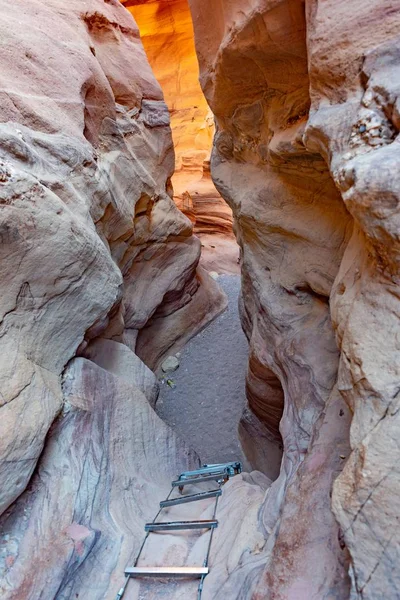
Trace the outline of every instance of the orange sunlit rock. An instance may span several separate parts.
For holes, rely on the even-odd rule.
[[[201,171],[202,162],[209,156],[213,133],[213,117],[202,92],[198,80],[198,65],[194,44],[192,22],[187,0],[158,1],[149,3],[141,1],[129,7],[139,27],[143,44],[155,75],[162,87],[167,104],[170,109],[176,156],[176,169],[180,170],[185,165],[191,170]]]
[[[232,235],[232,212],[215,189],[210,178],[208,162],[214,133],[214,119],[202,92],[198,79],[199,72],[194,43],[192,20],[187,0],[159,0],[149,2],[145,0],[127,0],[124,4],[133,15],[139,27],[143,43],[151,66],[163,90],[166,102],[171,112],[171,122],[176,158],[176,168],[173,180],[174,193],[176,204],[194,221],[196,233],[209,232],[220,232]]]

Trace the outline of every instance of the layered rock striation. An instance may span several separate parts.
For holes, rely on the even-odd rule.
[[[400,589],[397,567],[398,414],[398,190],[397,181],[399,114],[397,83],[400,12],[392,0],[346,3],[342,0],[190,0],[203,90],[217,122],[210,170],[217,189],[233,210],[242,266],[241,317],[250,346],[247,386],[248,405],[241,423],[242,444],[256,472],[237,477],[224,488],[203,599],[397,599]],[[0,455],[0,596],[6,600],[74,597],[115,598],[126,563],[132,562],[141,542],[144,522],[152,519],[177,472],[198,464],[198,457],[153,413],[158,388],[152,369],[225,306],[215,283],[198,266],[201,243],[193,237],[191,221],[178,211],[170,195],[174,163],[168,109],[148,64],[133,19],[117,0],[73,0],[62,6],[56,0],[7,3],[2,0],[2,41],[0,155],[1,348]],[[149,563],[202,561],[205,538],[192,543],[180,535],[153,546],[143,559]],[[204,179],[197,191],[209,215],[208,176],[202,160],[186,162]],[[161,16],[179,2],[128,1]],[[196,590],[187,584],[162,588],[169,598],[186,598]],[[126,596],[132,600],[156,592],[148,583],[130,585]],[[188,7],[179,16],[184,39]],[[196,190],[186,186],[191,213]],[[225,228],[223,214],[212,221]],[[163,33],[165,44],[171,44],[171,34]],[[208,517],[206,506],[195,517]],[[194,117],[191,107],[181,118]]]
[[[397,70],[400,10],[390,0],[365,2],[270,0],[190,0],[203,89],[217,122],[210,170],[216,187],[233,209],[237,237],[242,253],[242,322],[250,343],[247,389],[249,406],[241,425],[243,443],[254,464],[274,470],[270,452],[264,450],[270,442],[284,446],[279,478],[270,486],[258,516],[265,540],[262,568],[254,566],[251,585],[247,579],[232,597],[299,599],[398,597],[400,585],[395,566],[398,550],[394,495],[398,486],[397,397],[399,376],[396,331],[398,316],[397,204],[398,114]]]
[[[214,281],[198,268],[201,244],[192,234],[192,223],[177,209],[169,194],[169,181],[175,167],[168,109],[146,58],[135,21],[117,0],[72,0],[62,5],[55,0],[45,2],[1,2],[2,67],[0,77],[0,217],[1,287],[0,510],[1,516],[0,597],[5,598],[74,597],[84,590],[92,599],[115,596],[125,564],[140,541],[144,515],[149,518],[168,482],[180,469],[197,463],[197,459],[152,412],[157,390],[154,375],[135,354],[139,354],[151,369],[226,306],[225,300]]]

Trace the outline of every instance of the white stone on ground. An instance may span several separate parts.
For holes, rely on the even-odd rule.
[[[162,371],[165,373],[173,372],[177,370],[179,366],[179,361],[177,357],[175,356],[168,356],[164,362],[162,364]]]

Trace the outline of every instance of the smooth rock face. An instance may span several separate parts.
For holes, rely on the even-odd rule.
[[[249,408],[243,421],[244,447],[251,451],[251,438],[263,433],[284,447],[281,474],[268,491],[259,515],[267,545],[262,568],[254,568],[251,588],[239,584],[231,598],[244,597],[303,600],[329,598],[396,599],[400,594],[400,579],[396,567],[400,537],[395,523],[396,491],[399,487],[397,434],[399,363],[397,344],[399,267],[397,254],[398,156],[398,37],[400,10],[391,0],[366,2],[274,0],[190,0],[203,89],[218,123],[210,169],[217,188],[233,209],[237,238],[242,250],[242,321],[251,345],[247,386]],[[254,441],[253,457],[266,460]]]
[[[165,100],[171,112],[171,125],[176,158],[175,172],[172,178],[174,199],[178,207],[193,221],[195,234],[212,233],[232,237],[232,211],[217,191],[211,180],[209,169],[209,161],[214,131],[214,118],[199,85],[198,76],[198,65],[194,44],[192,23],[188,0],[155,0],[151,2],[144,0],[122,0],[123,4],[131,11],[139,27],[145,50],[152,68],[163,89]]]
[[[209,157],[214,130],[213,118],[198,81],[198,64],[195,50],[190,10],[187,0],[153,0],[149,3],[144,0],[123,0],[123,3],[133,15],[139,28],[141,37],[149,62],[156,77],[162,88],[166,102],[171,112],[171,122],[176,158],[176,172],[186,167],[195,171],[200,169],[204,159]]]
[[[133,384],[124,368],[135,371],[134,384],[153,404],[157,393],[152,373],[133,354],[142,329],[151,321],[152,336],[145,349],[149,355],[157,350],[152,367],[192,334],[225,306],[225,299],[212,278],[196,272],[200,254],[200,242],[192,236],[191,222],[177,209],[166,191],[175,165],[168,110],[149,66],[132,16],[115,0],[72,0],[61,5],[57,0],[1,3],[2,67],[0,71],[0,240],[2,293],[0,303],[1,342],[0,459],[0,513],[5,511],[26,487],[40,457],[49,428],[65,403],[60,379],[66,365],[77,353],[103,364],[111,361],[110,373],[121,378],[121,387]],[[76,426],[84,438],[85,420],[72,418],[66,434],[56,425],[51,443],[69,446]],[[21,572],[7,572],[15,560],[6,562],[6,579],[15,583],[6,592],[25,598]],[[77,464],[64,466],[75,471],[69,489],[74,496],[75,482],[80,481],[88,439],[83,439]],[[56,508],[57,467],[46,472],[46,483],[40,494],[51,494]],[[187,306],[194,306],[198,320],[178,317]],[[187,464],[179,443],[170,460]],[[44,540],[35,539],[44,554],[52,553],[50,528],[46,552]],[[100,435],[104,424],[90,420],[86,428]],[[45,526],[51,528],[57,517],[50,507]],[[175,334],[158,336],[158,324]],[[58,461],[51,449],[43,460]],[[27,570],[41,568],[28,560]],[[109,393],[113,397],[119,393],[115,385]],[[100,336],[114,342],[98,342]],[[40,527],[39,515],[33,527]],[[29,597],[39,597],[34,590]]]
[[[94,362],[102,368],[123,379],[138,388],[146,397],[152,407],[154,408],[158,395],[159,387],[155,379],[154,373],[130,350],[127,346],[108,339],[96,338],[88,347],[84,353],[84,357]]]

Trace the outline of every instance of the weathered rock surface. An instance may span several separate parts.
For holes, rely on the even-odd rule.
[[[218,190],[234,210],[236,235],[241,247],[242,283],[241,316],[250,347],[247,387],[248,405],[241,426],[244,447],[253,466],[276,476],[283,447],[279,476],[273,483],[258,471],[237,477],[224,488],[204,600],[245,598],[295,600],[399,598],[400,586],[397,563],[400,534],[397,526],[399,354],[397,336],[399,305],[398,218],[398,38],[400,10],[392,0],[324,0],[191,0],[203,89],[218,123],[210,169]],[[213,279],[198,267],[200,244],[192,235],[192,225],[170,199],[174,163],[167,106],[145,58],[135,23],[117,0],[72,0],[62,5],[55,0],[8,3],[0,0],[2,41],[0,155],[1,348],[0,455],[0,594],[5,600],[84,597],[111,600],[119,588],[124,566],[133,559],[141,542],[144,521],[152,519],[176,472],[199,463],[197,458],[152,411],[157,392],[153,370],[226,304]],[[180,535],[164,537],[146,551],[143,561],[202,563],[206,537],[192,542]],[[203,175],[203,148],[187,158],[182,173]],[[189,584],[164,588],[168,598],[187,598],[196,588]],[[130,585],[127,597],[133,599],[156,593],[149,583]],[[156,2],[143,3],[151,10],[173,5]],[[200,195],[210,207],[206,181]],[[208,504],[190,517],[207,516]]]
[[[159,421],[153,417],[150,407],[144,408],[143,391],[154,404],[156,393],[154,377],[133,353],[141,329],[151,322],[152,341],[157,350],[152,367],[200,327],[225,306],[225,298],[211,277],[197,271],[201,243],[192,236],[191,222],[177,209],[168,194],[168,183],[175,167],[168,111],[145,56],[136,23],[117,0],[72,0],[62,6],[57,0],[0,3],[2,50],[0,80],[0,225],[1,281],[0,513],[7,511],[0,525],[9,531],[13,542],[3,555],[2,598],[54,598],[60,585],[65,598],[81,585],[73,572],[98,538],[108,554],[97,597],[103,599],[109,573],[116,567],[121,539],[113,519],[118,510],[130,527],[135,521],[136,489],[130,474],[137,468],[127,464],[135,434],[119,428],[133,404],[138,406],[136,416],[147,433],[151,451],[171,466],[171,472],[195,459],[165,430],[162,445],[157,447]],[[88,366],[73,377],[84,391],[70,402],[74,410],[57,420],[47,439],[49,428],[66,405],[60,379],[67,363],[76,355],[86,356],[111,372],[106,376]],[[114,468],[121,489],[130,490],[130,508],[108,488]],[[31,486],[17,504],[11,505],[27,486],[46,442],[46,447]],[[197,318],[179,318],[191,305]],[[156,315],[165,332],[159,338]],[[81,358],[72,365],[93,364]],[[138,432],[135,443],[147,445]],[[90,503],[94,513],[84,513]],[[136,536],[126,544],[137,544]],[[103,473],[107,461],[110,473]],[[104,439],[112,446],[102,447]]]
[[[198,466],[198,458],[156,415],[142,391],[144,379],[150,384],[151,376],[143,376],[143,368],[128,348],[116,342],[101,340],[96,342],[91,360],[76,358],[69,363],[63,377],[64,408],[51,428],[37,469],[27,489],[0,519],[0,594],[5,599],[71,598],[83,596],[96,600],[113,600],[124,581],[123,573],[126,565],[133,564],[144,536],[143,523],[152,521],[159,508],[159,500],[168,496],[171,481],[181,471]],[[208,589],[203,596],[210,599],[232,589],[236,576],[231,580],[230,570],[242,577],[252,566],[252,553],[261,551],[263,540],[257,516],[259,505],[271,482],[259,472],[234,477],[224,488],[218,511],[219,527],[215,533],[210,560],[213,566]],[[206,555],[209,533],[189,535],[178,533],[154,535],[147,542],[140,560],[141,567],[171,564],[201,566]],[[149,594],[182,600],[196,594],[197,582],[190,581],[171,584],[132,580],[127,587],[125,599],[138,600]],[[207,519],[213,516],[213,500],[169,508],[160,516],[160,520]],[[123,367],[131,360],[129,373],[117,374],[115,359],[120,353],[124,356]],[[239,548],[248,547],[249,560],[243,562]],[[189,494],[208,489],[203,486],[186,490]]]
[[[330,1],[317,12],[315,2],[308,6],[308,43],[312,60],[310,74],[312,109],[306,133],[306,145],[317,149],[326,157],[333,178],[354,221],[354,232],[345,252],[331,295],[332,316],[340,349],[338,388],[353,413],[350,436],[352,453],[334,487],[333,504],[351,559],[352,597],[372,600],[378,597],[397,598],[400,594],[400,578],[397,567],[400,543],[395,506],[400,483],[398,435],[399,429],[399,351],[397,336],[400,310],[399,301],[398,209],[399,196],[398,177],[400,120],[398,111],[399,103],[398,74],[400,66],[399,41],[400,8],[397,3],[372,1],[366,5],[357,2],[356,12],[343,2],[338,6]],[[351,43],[342,45],[338,57],[328,53],[323,60],[327,22],[334,15],[338,26],[330,43],[347,38]],[[372,13],[380,21],[377,29],[371,21]]]
[[[201,241],[202,249],[200,263],[207,271],[219,274],[240,274],[240,250],[234,237],[230,235],[217,235],[213,233],[201,235]]]
[[[196,293],[192,298],[186,294],[182,298],[182,307],[172,313],[169,300],[173,303],[178,293],[165,294],[163,305],[152,316],[146,325],[139,333],[136,346],[137,353],[150,368],[156,371],[166,355],[165,349],[169,347],[169,353],[177,352],[193,335],[194,331],[199,331],[227,307],[226,296],[204,268],[198,266],[196,277],[196,285],[200,284]],[[179,281],[180,275],[178,271],[177,276]]]
[[[266,542],[263,569],[253,569],[251,592],[244,582],[235,589],[232,598],[244,597],[303,600],[327,598],[396,599],[400,593],[400,581],[396,569],[399,541],[394,498],[398,488],[397,401],[399,376],[396,328],[398,324],[397,179],[399,117],[397,88],[399,7],[390,0],[368,2],[273,0],[190,0],[203,89],[216,119],[217,129],[211,163],[212,175],[217,188],[233,209],[237,238],[242,250],[242,321],[251,346],[247,384],[249,407],[243,425],[247,444],[263,430],[276,443],[283,443],[284,453],[279,478],[270,487],[259,514]],[[254,450],[256,460],[262,459],[262,448]]]

